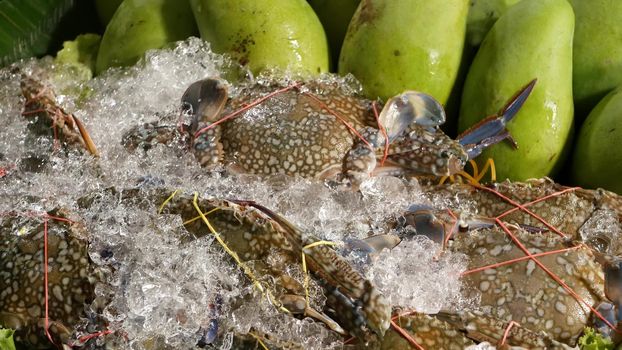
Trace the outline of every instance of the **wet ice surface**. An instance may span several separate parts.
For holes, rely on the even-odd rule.
[[[466,256],[459,254],[440,254],[441,246],[424,237],[420,236],[411,240],[403,242],[391,251],[385,250],[371,269],[370,274],[373,282],[384,292],[390,303],[406,310],[416,310],[423,313],[434,314],[445,308],[457,307],[465,302],[460,293],[461,283],[459,279],[460,272],[466,270],[468,262]]]
[[[594,247],[600,252],[612,255],[617,255],[620,251],[620,238],[622,235],[622,226],[619,221],[617,215],[614,211],[603,209],[598,209],[593,214],[582,226],[579,230],[582,240]]]
[[[328,240],[365,237],[372,233],[387,233],[387,219],[397,215],[414,202],[425,201],[416,182],[390,178],[372,178],[363,183],[359,192],[332,190],[315,180],[278,178],[267,179],[205,172],[181,144],[157,146],[149,152],[128,153],[120,141],[124,132],[137,124],[159,120],[174,126],[179,114],[179,100],[186,87],[195,80],[235,70],[226,59],[212,53],[199,39],[191,39],[170,50],[154,51],[136,67],[112,70],[88,82],[76,82],[70,74],[47,74],[60,104],[84,122],[102,156],[97,160],[78,150],[52,152],[52,138],[33,137],[27,133],[27,119],[20,115],[24,102],[19,90],[19,74],[6,69],[0,71],[0,165],[10,173],[0,179],[0,213],[15,210],[45,211],[61,206],[74,210],[91,232],[90,256],[107,275],[95,292],[107,302],[102,307],[110,329],[123,331],[132,349],[143,349],[146,341],[155,337],[174,348],[193,347],[215,318],[219,324],[219,344],[226,348],[233,332],[255,331],[276,334],[288,341],[319,349],[339,346],[343,340],[317,322],[298,320],[279,313],[256,293],[246,278],[210,236],[188,241],[178,218],[157,216],[155,207],[136,208],[119,202],[114,195],[103,195],[88,209],[78,207],[76,201],[85,194],[100,192],[109,187],[130,188],[146,182],[164,183],[167,187],[199,192],[204,197],[246,199],[253,200],[281,214],[308,234]],[[438,247],[423,239],[407,240],[391,252],[383,252],[374,264],[365,268],[368,277],[375,282],[395,306],[425,312],[454,307],[461,302],[459,273],[467,267],[465,257],[458,255],[446,255],[436,260]],[[59,71],[48,58],[21,64],[21,72],[37,74]],[[341,80],[348,90],[357,88]]]

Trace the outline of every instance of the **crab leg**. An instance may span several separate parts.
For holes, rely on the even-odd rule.
[[[91,137],[83,123],[76,117],[72,115],[72,117],[81,135],[86,147],[88,151],[92,155],[96,157],[99,157],[99,153]]]
[[[512,143],[513,147],[518,147],[506,128],[507,123],[516,115],[527,99],[533,89],[537,79],[534,79],[518,91],[498,113],[488,117],[471,127],[458,136],[458,142],[463,145],[470,159],[477,157],[486,148],[507,139]]]

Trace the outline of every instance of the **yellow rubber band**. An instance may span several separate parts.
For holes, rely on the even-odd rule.
[[[221,237],[219,233],[212,226],[207,218],[198,205],[198,192],[194,193],[193,205],[203,222],[205,223],[209,230],[214,236],[218,242],[229,255],[234,259],[236,263],[251,280],[254,286],[274,305],[279,309],[284,312],[290,313],[291,312],[279,303],[269,290],[263,288],[261,284],[247,265],[242,262],[237,253],[230,249]]]
[[[476,162],[472,159],[470,159],[469,162],[473,170],[473,178],[478,178],[479,172],[478,166]]]
[[[158,214],[162,214],[161,213],[166,205],[170,202],[179,191],[180,190],[175,190],[161,205],[159,208],[158,213]]]
[[[252,337],[256,339],[260,346],[265,350],[269,350],[269,349],[263,342],[259,337],[258,335],[257,335],[253,332],[249,332],[249,333]]]
[[[191,219],[190,219],[183,223],[183,225],[186,225],[191,223],[202,218],[201,217],[200,215],[195,217]],[[205,213],[206,216],[220,209],[216,208],[215,208]]]

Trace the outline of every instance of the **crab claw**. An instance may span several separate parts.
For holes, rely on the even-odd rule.
[[[224,156],[221,140],[221,132],[220,127],[216,127],[218,123],[217,120],[227,101],[228,97],[228,91],[224,81],[216,78],[207,78],[193,83],[187,88],[182,97],[182,110],[188,111],[192,118],[189,131],[192,136],[192,142],[195,155],[199,162],[203,166],[209,166],[219,164]]]
[[[439,244],[444,244],[446,240],[454,234],[456,229],[462,232],[472,230],[476,230],[484,228],[489,228],[495,225],[494,220],[481,216],[474,216],[470,217],[466,220],[460,220],[456,223],[454,218],[449,216],[445,210],[438,210],[431,206],[424,204],[413,204],[407,209],[399,223],[400,227],[404,228],[411,227],[414,231],[407,231],[407,234],[426,236],[431,240]]]
[[[470,159],[477,157],[486,148],[507,139],[512,143],[513,147],[518,147],[506,128],[507,123],[514,117],[523,105],[533,89],[537,79],[534,79],[518,91],[501,110],[497,114],[487,117],[471,127],[458,136],[458,141],[465,149]]]
[[[421,126],[428,127],[433,127],[438,126],[444,123],[446,118],[444,109],[440,103],[430,95],[424,93],[413,91],[407,91],[388,100],[384,106],[379,116],[379,122],[386,130],[390,143],[401,135],[408,127],[414,123]]]
[[[390,324],[391,314],[391,306],[388,301],[376,287],[326,244],[310,236],[303,238],[302,233],[296,226],[278,214],[259,204],[252,201],[242,200],[235,200],[234,203],[253,207],[266,215],[282,228],[288,242],[281,245],[294,251],[304,253],[306,264],[310,270],[318,275],[330,286],[334,287],[340,293],[353,300],[356,305],[356,309],[362,311],[365,323],[371,330],[380,335],[384,335]]]
[[[378,258],[378,254],[385,249],[391,249],[398,245],[401,241],[401,240],[398,236],[390,234],[380,234],[371,236],[364,239],[345,239],[345,246],[346,254],[353,253],[362,256],[362,258],[366,263],[370,263],[374,261]]]
[[[207,78],[193,83],[187,88],[182,97],[182,108],[189,111],[191,115],[199,121],[206,122],[215,122],[214,118],[217,117],[222,110],[228,98],[228,91],[226,86],[222,80],[215,78]]]
[[[415,230],[415,235],[422,235],[427,237],[438,244],[443,244],[445,237],[446,228],[444,223],[435,216],[433,207],[426,205],[412,204],[404,215],[405,222],[403,223],[407,226],[412,226]]]

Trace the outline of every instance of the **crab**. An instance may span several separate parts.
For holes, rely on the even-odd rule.
[[[24,109],[22,115],[32,120],[29,126],[29,130],[36,135],[45,135],[49,134],[51,128],[54,139],[54,145],[58,148],[58,144],[61,139],[64,145],[77,145],[89,152],[93,156],[98,157],[99,153],[85,126],[78,117],[65,111],[56,101],[56,97],[52,89],[41,81],[31,76],[23,75],[20,85],[25,101]]]
[[[331,329],[343,333],[342,327],[352,334],[363,337],[367,328],[382,337],[389,325],[391,307],[378,289],[334,250],[333,243],[321,241],[311,235],[304,234],[298,228],[276,213],[252,201],[212,200],[193,201],[191,197],[181,195],[172,197],[164,207],[165,213],[180,215],[188,231],[197,236],[209,234],[220,234],[225,245],[239,257],[235,259],[243,267],[246,261],[261,262],[261,270],[274,272],[282,287],[288,292],[270,301],[281,305],[291,312],[304,314],[318,319],[326,323]],[[304,291],[303,287],[292,278],[282,274],[288,264],[301,265],[303,255],[308,269],[320,278],[326,290],[328,308],[333,308],[336,322],[320,312],[311,309],[302,296],[291,293]],[[255,263],[255,273],[247,266],[242,268],[250,278],[256,282],[254,275],[261,272]],[[199,206],[202,213],[208,213],[203,221],[197,220]],[[206,219],[219,233],[214,233],[206,223]],[[267,255],[275,255],[282,257],[278,259],[269,259]],[[267,293],[269,299],[274,298]],[[270,260],[275,263],[270,266]]]
[[[445,120],[445,113],[441,105],[431,96],[421,92],[407,91],[390,99],[378,113],[377,103],[346,92],[334,85],[314,81],[282,87],[275,83],[250,83],[237,87],[237,94],[229,99],[227,84],[218,78],[209,78],[192,83],[182,96],[182,109],[193,118],[185,128],[193,152],[201,165],[208,167],[224,164],[235,171],[263,175],[282,174],[327,180],[344,180],[356,184],[371,175],[422,175],[445,176],[461,172],[466,161],[477,156],[487,146],[511,138],[505,126],[516,114],[534,88],[535,80],[524,86],[497,114],[485,119],[453,141],[438,128]],[[132,128],[125,136],[123,142],[130,149],[147,148],[156,143],[166,143],[174,133],[168,128],[153,123]]]
[[[576,187],[569,187],[558,184],[548,178],[530,179],[525,182],[513,182],[507,181],[486,186],[471,186],[457,183],[445,186],[432,186],[427,189],[435,201],[444,202],[451,198],[458,202],[469,202],[473,205],[470,211],[482,217],[493,218],[509,210],[513,210],[502,218],[509,223],[519,225],[526,229],[534,232],[553,229],[561,236],[576,240],[591,240],[590,244],[603,253],[611,255],[622,255],[622,248],[608,238],[605,233],[591,237],[583,237],[583,231],[596,219],[605,219],[606,214],[610,214],[610,222],[614,227],[616,222],[622,222],[622,197],[612,192],[601,189],[589,190]],[[518,210],[513,203],[523,204],[530,203],[525,210]],[[451,207],[455,214],[459,216],[464,209],[456,207]],[[495,191],[506,197],[507,200],[500,198]],[[539,216],[544,222],[530,214],[530,212]]]
[[[563,348],[565,343],[573,347],[586,326],[594,326],[604,331],[605,335],[615,337],[618,320],[615,314],[620,308],[622,285],[622,272],[617,244],[611,234],[620,224],[622,216],[622,197],[607,191],[563,187],[546,178],[522,183],[503,182],[487,186],[460,184],[441,185],[424,188],[436,205],[413,205],[397,224],[403,232],[425,235],[446,246],[448,250],[463,253],[470,257],[469,271],[463,273],[466,294],[479,296],[481,302],[479,307],[454,314],[444,314],[439,317],[463,329],[470,338],[499,345],[503,339],[510,344],[532,348]],[[587,233],[586,226],[594,226],[593,220],[602,220],[604,211],[614,218],[609,227],[596,230],[596,235]]]
[[[311,235],[307,235],[279,215],[254,202],[216,199],[198,199],[192,195],[176,194],[161,188],[147,190],[141,189],[128,189],[121,191],[112,188],[107,190],[111,196],[96,192],[78,199],[77,207],[89,211],[95,200],[114,198],[136,206],[161,207],[161,214],[154,214],[154,220],[172,216],[180,216],[187,231],[195,238],[213,234],[261,296],[285,314],[300,314],[323,322],[329,329],[343,335],[348,333],[363,339],[382,337],[388,328],[392,308],[379,290],[335,250],[336,243],[321,241]],[[66,218],[66,214],[53,211],[34,218],[9,215],[0,219],[0,232],[2,239],[0,283],[0,326],[16,329],[16,342],[35,348],[48,348],[51,340],[54,344],[67,344],[79,329],[84,330],[84,320],[93,315],[88,306],[93,301],[95,285],[106,280],[100,275],[109,270],[96,268],[89,259],[88,246],[90,238],[84,226]],[[44,277],[43,272],[44,232],[47,228],[49,314],[46,318],[44,311]],[[217,314],[208,328],[204,330],[207,338],[213,339],[218,331]],[[300,281],[300,275],[318,277],[310,281]],[[106,302],[98,299],[98,306]],[[39,220],[33,225],[31,220]]]
[[[49,348],[51,340],[57,344],[66,343],[69,339],[85,314],[84,305],[93,302],[95,276],[87,254],[87,233],[81,225],[67,218],[67,213],[60,209],[38,215],[34,213],[10,213],[0,218],[0,301],[0,326],[16,330],[14,337],[18,344],[27,344],[28,348],[40,349]],[[45,278],[47,278],[48,303],[44,303]],[[46,252],[48,274],[44,278],[44,252]],[[49,305],[48,319],[44,316]],[[47,251],[43,248],[47,241]]]

